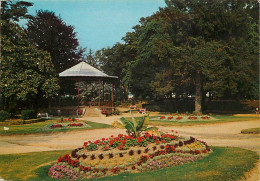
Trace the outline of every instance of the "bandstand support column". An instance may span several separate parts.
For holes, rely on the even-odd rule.
[[[112,82],[111,89],[112,89],[111,92],[111,97],[112,103],[112,107],[114,107],[114,101],[113,88],[113,84]]]
[[[99,79],[99,108],[101,105],[101,79]]]
[[[102,99],[103,105],[104,107],[104,79],[102,82],[102,91],[103,89],[102,95]]]
[[[79,86],[79,80],[77,80],[78,86],[78,109],[79,107],[79,88],[80,84]]]

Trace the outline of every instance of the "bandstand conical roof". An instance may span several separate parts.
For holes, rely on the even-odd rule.
[[[90,65],[83,61],[78,64],[64,71],[59,74],[59,77],[69,77],[74,78],[72,77],[87,78],[113,78],[111,79],[115,78],[119,78],[116,76],[110,76],[104,73]]]

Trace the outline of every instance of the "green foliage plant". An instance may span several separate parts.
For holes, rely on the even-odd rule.
[[[115,121],[111,124],[115,127],[123,129],[126,129],[126,132],[130,135],[134,136],[135,137],[139,137],[140,133],[143,131],[154,131],[158,133],[159,135],[158,128],[156,127],[149,127],[148,129],[149,119],[149,114],[145,116],[139,118],[139,120],[136,120],[133,116],[131,111],[130,110],[130,114],[132,118],[132,121],[125,119],[127,118],[121,117],[120,120],[122,123],[117,122],[119,121]]]
[[[98,149],[96,144],[92,143],[91,143],[87,145],[86,149],[90,151],[94,151]]]
[[[2,122],[9,118],[10,118],[10,113],[6,112],[8,111],[1,110],[0,113],[0,122]]]
[[[37,118],[37,114],[36,110],[35,110],[29,109],[31,110],[25,110],[21,111],[21,118],[24,120],[33,119]]]

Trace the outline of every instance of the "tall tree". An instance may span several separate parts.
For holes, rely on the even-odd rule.
[[[70,67],[74,65],[82,59],[84,50],[79,47],[79,43],[77,37],[76,39],[76,34],[73,27],[65,23],[61,18],[56,16],[54,12],[45,11],[38,11],[36,16],[29,20],[26,31],[28,35],[30,42],[38,48],[45,51],[49,52],[51,56],[56,72],[59,73]]]
[[[26,6],[31,4],[23,2],[20,11],[19,8],[22,2],[6,2],[2,16],[6,19],[1,20],[1,26],[2,32],[1,37],[2,43],[1,66],[0,73],[1,77],[0,82],[0,96],[3,103],[3,108],[10,111],[15,111],[18,106],[24,106],[36,108],[38,103],[45,99],[55,97],[58,92],[59,87],[58,84],[58,80],[55,76],[55,74],[49,53],[38,49],[29,43],[26,33],[19,26],[15,21],[18,21],[20,18],[27,17],[25,5]]]
[[[15,1],[7,0],[5,1],[1,1],[1,20],[3,21],[7,21],[9,22],[11,20],[17,22],[22,19],[32,18],[30,17],[32,16],[26,13],[28,13],[27,8],[33,5],[33,3],[22,1]]]
[[[127,96],[130,82],[131,71],[130,71],[132,64],[135,59],[137,52],[137,39],[136,32],[129,32],[122,39],[125,43],[116,43],[113,47],[105,49],[102,50],[102,56],[98,56],[100,57],[99,62],[100,62],[102,66],[101,67],[106,73],[110,75],[114,75],[119,77],[119,79],[117,87],[117,97],[122,97],[120,98],[125,99]],[[135,27],[136,30],[139,27]]]
[[[89,51],[86,55],[85,60],[88,64],[96,68],[99,68],[99,63],[97,59],[96,60],[95,55],[92,49],[89,49]]]
[[[202,112],[202,99],[206,92],[211,92],[215,97],[244,98],[250,97],[258,81],[257,72],[258,63],[257,58],[258,54],[256,50],[258,43],[256,26],[258,26],[257,14],[259,6],[257,2],[249,0],[245,1],[221,1],[199,0],[190,1],[188,0],[166,0],[167,7],[161,8],[154,15],[141,19],[141,24],[137,38],[138,52],[131,68],[131,86],[135,94],[140,95],[150,95],[153,91],[158,95],[164,96],[168,94],[175,93],[195,95],[195,112]]]

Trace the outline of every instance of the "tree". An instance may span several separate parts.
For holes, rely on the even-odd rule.
[[[76,33],[74,32],[74,28],[71,26],[66,24],[61,18],[56,16],[54,12],[44,11],[38,11],[36,16],[29,20],[26,31],[29,37],[29,41],[38,48],[45,51],[49,52],[51,56],[56,72],[59,73],[72,66],[82,60],[83,56],[84,49],[79,47],[79,43],[76,37]]]
[[[102,49],[101,53],[97,52],[103,56],[97,56],[95,57],[99,57],[99,62],[101,63],[101,67],[104,72],[110,75],[114,75],[119,77],[117,86],[116,97],[120,97],[121,99],[119,100],[124,100],[127,98],[130,81],[131,71],[130,73],[131,66],[134,60],[137,53],[137,44],[136,40],[137,40],[136,32],[130,32],[132,33],[127,33],[125,37],[123,37],[124,43],[116,43],[113,47],[105,49]]]
[[[96,59],[94,53],[92,49],[90,49],[85,58],[86,60],[85,61],[90,65],[96,68],[99,68],[100,67],[99,64],[98,60]]]
[[[165,96],[172,93],[195,95],[195,112],[202,112],[202,99],[206,92],[211,92],[215,97],[250,98],[249,92],[254,88],[257,77],[257,53],[256,49],[258,40],[256,38],[257,31],[255,28],[258,23],[255,15],[257,11],[258,4],[253,1],[218,1],[196,0],[192,1],[174,0],[166,0],[167,7],[161,8],[153,16],[140,19],[141,26],[138,31],[138,52],[131,71],[132,88],[136,91],[133,93],[145,96],[150,94],[154,91],[158,95]]]
[[[252,14],[254,14],[259,4],[253,1],[205,1],[207,0],[185,1],[173,0],[171,1],[167,1],[169,9],[176,13],[188,14],[189,19],[185,22],[191,26],[186,35],[183,36],[184,43],[186,51],[184,58],[188,64],[191,75],[194,75],[195,79],[195,85],[196,89],[195,96],[195,111],[201,112],[201,101],[204,91],[214,92],[214,96],[216,97],[247,98],[239,95],[247,95],[245,90],[250,90],[252,86],[250,86],[255,78],[256,72],[255,67],[258,54],[250,49],[257,46],[257,44],[252,45],[253,37],[249,36],[248,32],[255,34],[256,30],[252,30],[252,25],[256,24],[258,20],[253,18]],[[242,54],[240,47],[243,46],[243,52]],[[241,60],[241,55],[244,55]]]
[[[5,10],[3,14],[4,20],[1,20],[1,26],[2,32],[1,37],[2,43],[1,66],[0,73],[1,77],[0,82],[0,95],[4,109],[11,111],[14,113],[18,106],[37,107],[42,100],[55,97],[58,92],[59,87],[58,84],[58,79],[54,76],[54,72],[49,53],[40,50],[29,43],[26,33],[22,29],[15,21],[18,21],[20,18],[27,17],[26,13],[27,13],[25,6],[21,7],[22,11],[18,10],[21,4],[29,5],[31,3],[11,2],[5,2],[4,6]]]
[[[9,22],[11,20],[17,22],[21,19],[27,19],[32,17],[26,13],[28,13],[27,8],[33,5],[32,3],[23,1],[14,1],[8,0],[6,1],[1,1],[1,20],[3,21],[7,21]]]

